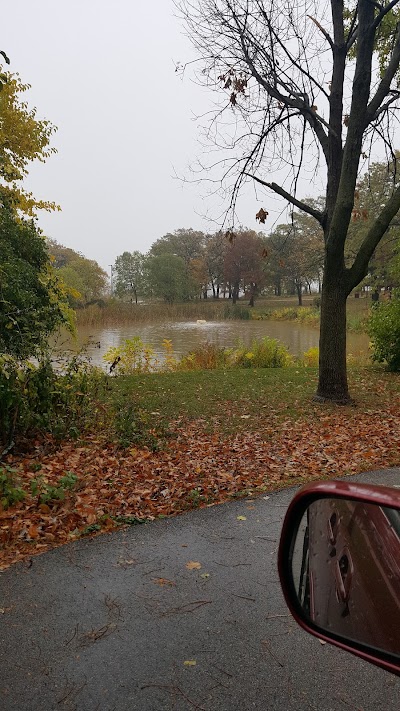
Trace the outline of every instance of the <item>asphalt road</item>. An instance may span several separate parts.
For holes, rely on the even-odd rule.
[[[400,679],[304,633],[290,617],[281,594],[276,567],[277,546],[284,513],[295,488],[250,501],[242,500],[71,544],[32,559],[32,564],[20,563],[0,574],[0,708],[4,711],[134,711],[192,710],[221,711],[273,710],[288,711],[400,711]],[[361,475],[357,480],[400,485],[400,469]],[[201,568],[186,565],[190,562],[200,563]]]

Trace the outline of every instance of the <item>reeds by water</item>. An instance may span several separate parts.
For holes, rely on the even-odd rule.
[[[172,322],[200,320],[213,321],[231,319],[251,319],[251,310],[246,304],[238,304],[234,305],[226,300],[215,301],[211,299],[198,301],[172,304],[168,304],[161,302],[132,304],[111,300],[103,306],[93,304],[77,311],[77,326],[104,326],[156,322]]]

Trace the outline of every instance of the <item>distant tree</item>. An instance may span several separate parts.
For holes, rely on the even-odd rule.
[[[95,260],[88,259],[71,248],[68,248],[50,239],[48,242],[48,247],[52,260],[52,264],[65,285],[70,304],[74,307],[83,306],[92,301],[100,299],[104,296],[108,285],[108,277],[106,273]]]
[[[119,298],[124,299],[128,298],[132,302],[138,303],[138,294],[145,292],[145,256],[138,251],[130,252],[125,251],[122,255],[118,256],[113,267],[114,292]]]
[[[182,258],[186,266],[189,267],[191,261],[202,257],[204,252],[204,247],[205,237],[203,232],[193,230],[192,228],[181,228],[176,230],[172,233],[168,233],[164,236],[156,240],[152,245],[149,253],[156,256],[164,254],[174,254]]]
[[[241,290],[248,293],[250,297],[250,305],[253,306],[255,297],[262,286],[264,282],[263,261],[263,255],[264,245],[263,238],[255,232],[250,230],[240,230],[233,235],[231,242],[226,249],[224,263],[224,274],[226,281],[230,284],[233,303],[236,303]]]
[[[224,264],[226,252],[229,245],[226,237],[222,232],[218,232],[213,235],[206,235],[205,240],[205,251],[204,256],[205,264],[208,274],[208,281],[213,293],[213,298],[219,298],[224,281]]]
[[[51,263],[45,240],[35,226],[34,222],[16,218],[11,210],[3,207],[0,212],[0,352],[10,354],[18,358],[27,358],[33,356],[46,346],[49,334],[62,324],[71,327],[72,315],[68,308],[66,296]]]
[[[355,197],[355,201],[346,248],[346,264],[351,264],[375,218],[389,197],[398,178],[397,173],[398,168],[392,161],[389,165],[385,162],[375,162],[370,165],[369,169],[358,182]],[[397,278],[397,271],[395,265],[400,249],[400,217],[397,213],[393,218],[370,260],[368,272],[362,283],[373,287],[395,286],[400,283]],[[396,162],[400,156],[396,151]]]
[[[195,295],[195,288],[188,274],[184,260],[180,257],[169,253],[166,254],[150,255],[146,261],[146,268],[148,276],[148,282],[152,295],[158,297],[171,304],[177,301],[184,301]]]
[[[48,249],[52,259],[53,266],[58,269],[67,265],[78,257],[84,256],[79,252],[77,252],[71,248],[66,247],[55,240],[50,238],[47,239]]]
[[[298,298],[299,305],[302,306],[302,296],[305,288],[309,288],[312,282],[320,280],[324,263],[324,250],[323,233],[314,220],[307,215],[300,213],[293,213],[291,223],[279,225],[269,236],[266,242],[266,266],[265,270],[266,280],[270,279],[280,293],[283,282],[289,290],[293,288]]]
[[[108,283],[108,278],[107,274],[99,265],[95,260],[90,260],[79,255],[76,259],[72,260],[64,267],[59,270],[59,273],[66,285],[79,292],[79,299],[80,305],[86,305],[91,302],[101,299],[105,294]]]
[[[198,295],[202,296],[206,300],[208,297],[208,292],[209,276],[204,255],[196,258],[191,259],[187,272],[189,280],[193,285]]]

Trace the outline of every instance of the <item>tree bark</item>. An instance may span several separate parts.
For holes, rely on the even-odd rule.
[[[347,378],[346,357],[346,305],[347,295],[343,280],[344,274],[342,269],[342,275],[338,274],[329,279],[325,278],[322,288],[321,307],[321,321],[319,351],[319,378],[316,399],[333,401],[342,404],[347,404],[352,402],[349,394]]]
[[[295,285],[297,293],[298,301],[298,306],[301,307],[302,305],[302,286],[301,282],[296,282]]]

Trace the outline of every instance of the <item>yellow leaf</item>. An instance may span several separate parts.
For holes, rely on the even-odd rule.
[[[185,666],[195,666],[197,662],[195,661],[197,660],[185,660],[184,663]]]
[[[188,570],[201,569],[202,566],[201,566],[200,562],[194,561],[189,561],[186,565],[186,567]]]
[[[247,520],[245,516],[237,516],[237,520],[242,521],[243,521]]]

